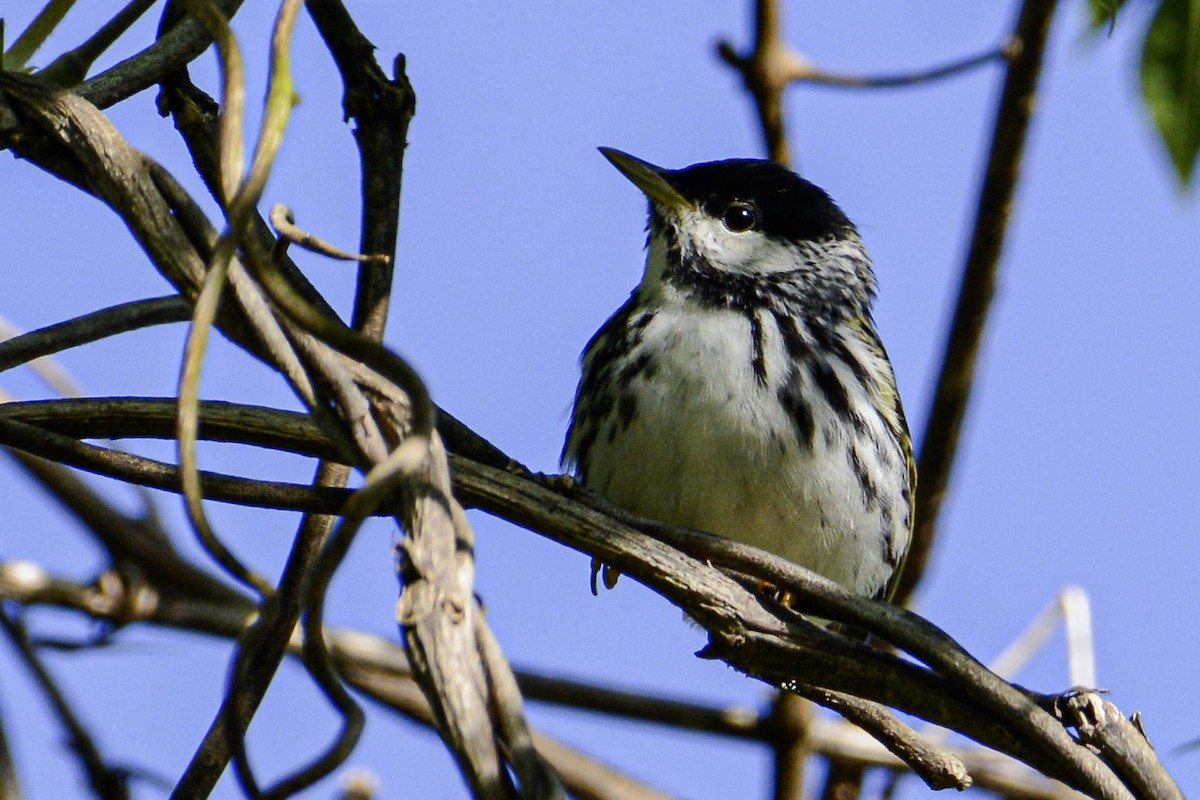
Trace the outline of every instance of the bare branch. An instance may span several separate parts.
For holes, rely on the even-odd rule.
[[[236,639],[249,623],[248,612],[201,600],[189,602],[163,594],[157,603],[141,606],[145,616],[131,619],[123,610],[130,602],[120,598],[121,586],[107,581],[92,588],[54,579],[27,562],[0,563],[0,597],[28,606],[52,606],[76,610],[99,619],[129,624],[139,621]],[[757,741],[772,742],[774,723],[745,709],[714,709],[521,671],[518,675],[523,693],[531,699],[692,730],[710,731]],[[327,631],[325,635],[341,674],[360,690],[414,719],[432,725],[432,711],[414,682],[403,650],[390,641],[353,631]],[[555,765],[573,793],[583,797],[658,799],[662,796],[536,733],[537,748]],[[985,751],[954,749],[953,753],[965,762],[978,787],[1033,800],[1060,800],[1063,788],[1023,769],[998,754]],[[864,765],[892,767],[900,763],[847,722],[832,722],[816,717],[807,735],[813,752],[856,761]],[[299,639],[292,639],[286,651],[298,656],[301,648]],[[667,715],[659,717],[656,710],[663,709]]]
[[[718,55],[741,74],[745,87],[754,100],[768,158],[786,166],[792,162],[785,125],[783,98],[789,75],[793,68],[793,61],[783,36],[777,0],[755,0],[753,49],[748,56],[740,56],[728,42],[718,44]]]
[[[156,0],[130,0],[123,8],[83,43],[74,49],[60,55],[38,74],[57,85],[70,86],[83,80],[94,62],[110,47],[139,19],[155,4]]]
[[[392,79],[386,76],[374,58],[374,47],[360,31],[340,0],[313,0],[305,5],[342,76],[344,116],[355,121],[354,137],[359,151],[362,186],[362,233],[359,250],[366,254],[394,255],[398,233],[400,198],[408,126],[415,112],[416,97],[405,71],[405,63],[402,54],[395,59]],[[353,316],[353,326],[372,338],[381,338],[389,304],[394,266],[389,262],[364,262],[360,269]]]
[[[433,712],[412,677],[407,657],[400,646],[376,636],[355,631],[328,630],[324,633],[340,673],[356,688],[376,700],[424,725],[433,726]],[[76,610],[101,620],[109,618],[110,610],[122,603],[100,599],[94,588],[52,578],[28,562],[0,563],[0,600],[14,601],[28,607],[49,606]],[[666,796],[544,735],[534,733],[535,744],[563,776],[574,796],[596,800],[665,800]],[[252,619],[225,606],[202,601],[192,603],[167,601],[147,609],[142,621],[154,625],[206,633],[232,639],[244,634]],[[284,652],[298,657],[303,649],[299,636],[289,640]],[[522,683],[534,676],[522,674]]]
[[[787,687],[792,691],[835,711],[870,734],[901,759],[933,790],[952,788],[962,791],[970,787],[973,782],[963,762],[953,754],[929,744],[908,726],[902,723],[882,706],[846,694],[800,685]]]
[[[814,718],[814,706],[795,693],[786,691],[778,691],[772,699],[770,721],[775,735],[771,738],[774,762],[772,800],[802,800],[804,796],[804,777],[806,762],[812,751],[811,737]]]
[[[57,352],[141,328],[187,320],[190,316],[190,307],[178,294],[164,297],[134,301],[98,311],[16,336],[0,343],[0,372]]]
[[[128,784],[129,774],[127,770],[112,767],[107,764],[89,733],[72,709],[65,696],[36,653],[22,624],[11,617],[5,609],[0,608],[0,626],[54,709],[56,715],[68,734],[71,749],[76,753],[85,772],[92,790],[100,800],[126,800],[130,797]]]
[[[212,44],[212,39],[204,24],[194,17],[181,16],[166,30],[161,30],[154,44],[76,87],[77,94],[99,108],[107,108],[161,82],[164,78],[197,58]],[[244,0],[213,0],[216,6],[226,19],[232,19]]]
[[[1085,744],[1095,747],[1127,782],[1139,796],[1159,800],[1183,800],[1183,794],[1168,773],[1162,769],[1136,713],[1132,719],[1126,719],[1117,707],[1092,690],[1068,693],[1056,710],[1064,721],[1078,730],[1081,739]]]
[[[782,31],[780,0],[755,0],[753,48],[747,54],[740,54],[729,41],[721,41],[717,47],[717,55],[740,75],[754,102],[768,157],[786,166],[792,162],[785,121],[784,94],[790,85],[803,83],[843,88],[895,88],[932,82],[954,76],[998,60],[1013,59],[1019,50],[1012,40],[979,54],[959,59],[935,67],[890,75],[865,76],[836,73],[819,68],[790,48]]]
[[[910,602],[926,568],[937,535],[939,514],[949,483],[997,279],[998,270],[1021,168],[1025,140],[1034,109],[1043,55],[1057,3],[1046,0],[1024,0],[1012,39],[1015,54],[1009,63],[996,113],[986,173],[982,183],[971,241],[964,265],[957,304],[917,461],[919,478],[913,539],[894,599],[899,605]]]

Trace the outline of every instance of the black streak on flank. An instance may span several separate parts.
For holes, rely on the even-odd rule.
[[[762,324],[757,314],[752,312],[748,317],[750,325],[751,339],[751,364],[753,373],[760,386],[767,387],[767,375],[764,352],[765,346],[765,336]]]
[[[859,483],[865,505],[869,508],[878,508],[880,504],[879,492],[867,471],[859,455],[857,448],[851,448],[850,455],[851,467]]]
[[[822,392],[834,413],[842,419],[848,418],[850,414],[850,403],[847,390],[828,362],[818,359],[809,359],[807,365],[816,387]]]
[[[793,420],[797,441],[802,448],[812,448],[815,434],[815,423],[812,410],[794,384],[795,378],[781,388],[778,393],[779,400]]]
[[[772,314],[788,356],[795,362],[803,361],[810,350],[799,332],[795,321],[780,311],[774,310]]]
[[[618,409],[619,417],[622,429],[628,429],[636,414],[637,406],[636,400],[633,394],[629,393],[625,393],[621,397],[618,403]]]
[[[622,368],[619,378],[619,383],[625,387],[636,378],[643,375],[647,378],[653,377],[656,367],[649,353],[643,350],[626,366]]]
[[[866,365],[853,354],[843,336],[834,334],[829,336],[827,341],[821,343],[828,347],[832,354],[842,361],[851,371],[858,383],[865,385],[872,381],[872,377]]]

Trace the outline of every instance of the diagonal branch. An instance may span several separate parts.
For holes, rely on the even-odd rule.
[[[1015,757],[1052,776],[1102,797],[1122,798],[1119,781],[1064,731],[1062,725],[1046,712],[1046,699],[1007,683],[982,666],[942,631],[899,607],[852,596],[835,585],[777,557],[730,540],[642,520],[616,510],[589,494],[580,498],[562,494],[524,477],[456,458],[454,494],[468,504],[490,512],[608,562],[665,596],[710,630],[712,639],[704,655],[719,658],[773,685],[786,684],[802,672],[805,683],[883,703],[956,730]],[[792,593],[799,610],[873,633],[928,666],[919,666],[807,624],[790,610],[765,604],[738,584],[756,587],[764,581]],[[214,418],[201,429],[233,441],[249,439],[227,404],[206,404],[203,410]],[[134,402],[149,407],[138,413],[168,420],[170,403],[124,400],[111,408],[129,407],[102,416],[115,428],[129,429]],[[13,410],[36,412],[45,420],[47,407],[96,401],[57,401],[53,403],[15,404]],[[303,434],[295,423],[277,445],[318,437],[315,427]],[[26,430],[34,426],[0,416],[0,432],[13,425]],[[267,434],[251,433],[262,445],[270,442]],[[271,411],[267,417],[299,417]]]
[[[894,599],[897,604],[908,604],[925,571],[937,536],[939,515],[948,488],[996,284],[998,271],[1021,169],[1025,142],[1035,107],[1036,92],[1050,26],[1057,3],[1049,0],[1024,0],[1012,39],[1016,55],[1008,66],[996,114],[986,171],[980,190],[974,226],[960,284],[959,295],[919,453],[918,466],[919,481],[913,539]]]

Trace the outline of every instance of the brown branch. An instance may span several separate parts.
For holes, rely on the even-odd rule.
[[[793,677],[798,664],[804,664],[805,681],[872,699],[961,731],[1061,779],[1086,785],[1104,785],[1094,763],[1038,705],[1041,699],[1014,689],[988,672],[942,632],[897,607],[854,597],[788,562],[728,540],[642,521],[638,532],[617,520],[632,518],[610,511],[590,497],[591,509],[524,478],[459,459],[455,464],[456,494],[464,500],[609,562],[660,592],[709,627],[715,637],[710,652],[771,683],[784,683]],[[873,632],[938,670],[940,678],[905,662],[826,633],[791,628],[761,610],[757,600],[714,570],[709,562],[747,574],[794,592],[803,611]],[[0,427],[25,424],[0,418]],[[648,540],[647,531],[671,546]]]
[[[158,269],[189,299],[195,299],[207,268],[198,248],[207,245],[206,232],[188,228],[203,221],[202,215],[188,206],[186,197],[163,170],[129,146],[101,112],[82,98],[31,77],[0,73],[0,105],[7,104],[15,123],[7,130],[0,130],[8,146],[43,167],[49,164],[64,171],[120,214]],[[237,303],[223,303],[218,320],[223,330],[233,331],[234,341],[247,342],[252,353],[268,354],[276,368],[283,372],[309,404],[314,402],[313,389],[291,346],[259,291],[235,262],[230,272],[230,297]]]
[[[51,606],[78,611],[96,618],[126,625],[142,622],[235,639],[249,623],[248,611],[204,600],[154,593],[156,601],[139,605],[143,615],[131,618],[124,610],[131,606],[119,583],[104,581],[93,588],[55,579],[25,561],[0,565],[0,598],[31,607]],[[711,708],[520,671],[519,678],[523,693],[531,699],[638,720],[768,742],[777,736],[770,721],[747,710]],[[343,676],[359,689],[409,717],[431,725],[432,716],[427,703],[413,681],[405,653],[393,643],[371,635],[348,631],[329,631],[326,635]],[[572,792],[584,797],[609,798],[660,798],[654,791],[536,734],[538,749],[554,763]],[[1050,800],[1061,798],[1061,788],[1027,771],[1013,772],[997,755],[979,749],[952,751],[967,764],[979,788],[994,790],[1006,796]],[[893,766],[900,762],[880,757],[876,748],[864,747],[861,732],[846,723],[829,723],[818,717],[809,733],[812,751],[869,766]],[[299,655],[299,644],[292,640],[288,653]],[[565,762],[559,756],[565,751],[572,758]]]
[[[212,44],[212,38],[203,24],[193,17],[184,16],[168,30],[160,33],[154,44],[76,87],[74,92],[98,108],[107,108],[161,82],[163,78],[196,59]],[[232,19],[244,0],[214,0],[215,5],[227,19]]]
[[[414,435],[422,435],[431,428],[432,408],[420,382],[406,365],[363,337],[352,334],[296,297],[292,288],[269,267],[261,254],[261,243],[251,238],[242,242],[247,259],[256,277],[268,291],[277,307],[284,310],[292,325],[342,353],[367,364],[401,388],[410,399],[411,423]],[[461,748],[456,748],[472,767],[466,771],[470,776],[476,765],[484,764],[485,773],[475,773],[479,779],[472,778],[472,784],[480,788],[496,781],[487,775],[486,754],[482,758],[465,755]],[[352,412],[347,421],[354,423],[352,429],[357,434],[361,428],[360,421],[370,419]],[[378,463],[379,457],[369,446],[360,450],[369,463]],[[463,674],[460,654],[453,660],[459,662],[459,668],[445,671],[446,675]],[[456,578],[458,592],[462,593],[463,573]],[[446,525],[436,523],[429,529],[445,531]],[[436,518],[436,514],[430,517],[419,514],[416,519],[423,521]],[[410,537],[414,535],[415,525],[405,525]],[[344,409],[349,409],[344,397],[338,397]],[[425,502],[417,492],[415,503]],[[447,699],[457,696],[452,692],[445,692]],[[443,649],[448,652],[461,650],[451,647]],[[505,773],[495,771],[494,776],[504,777]],[[462,738],[458,743],[467,745],[468,739]],[[449,724],[457,713],[444,720]],[[470,631],[468,626],[457,635]],[[449,491],[449,479],[443,479]],[[468,590],[465,597],[472,598]],[[467,716],[478,713],[470,711]]]
[[[792,65],[792,60],[783,37],[777,0],[755,0],[754,23],[754,43],[751,52],[745,56],[739,55],[728,42],[718,44],[718,54],[728,64],[740,73],[746,88],[754,101],[768,158],[785,165],[792,163],[785,124],[783,97]]]
[[[1000,46],[975,55],[952,61],[935,67],[890,75],[861,76],[827,72],[822,70],[811,69],[807,74],[795,77],[796,82],[847,88],[898,88],[934,82],[965,73],[997,61],[1005,61],[1015,57],[1017,50],[1012,41],[1006,41]]]
[[[932,746],[880,705],[848,695],[808,686],[796,685],[788,688],[792,691],[840,714],[846,719],[869,733],[878,741],[887,743],[887,749],[898,757],[933,790],[952,788],[962,791],[970,787],[973,782],[964,764],[956,755]],[[853,765],[861,775],[861,765]]]
[[[1016,53],[1009,63],[996,114],[986,172],[982,182],[972,236],[964,266],[958,299],[920,449],[914,535],[895,597],[897,604],[908,604],[924,573],[937,536],[939,515],[948,488],[996,284],[999,265],[1021,169],[1024,146],[1034,108],[1043,55],[1057,3],[1047,0],[1025,0],[1010,41]]]
[[[212,191],[219,185],[217,143],[217,104],[188,81],[185,73],[171,76],[159,101],[170,110],[201,175]],[[527,472],[525,468],[473,431],[444,409],[437,408],[438,429],[452,452],[498,468]],[[302,297],[332,318],[336,318],[336,314],[298,268],[287,259],[280,257],[276,263],[284,271],[289,282]],[[206,220],[197,220],[190,226],[194,239],[205,241],[216,237]],[[184,219],[194,218],[198,210],[182,205],[188,199],[175,192],[177,212]],[[254,223],[261,245],[268,248],[272,242],[269,228],[259,220]],[[238,337],[236,330],[230,331],[227,322],[222,322],[222,329],[245,347],[245,337]],[[362,246],[363,252],[394,252],[394,246],[371,249],[369,242]],[[364,300],[355,304],[380,309],[378,302],[371,304]],[[362,382],[362,376],[356,375],[356,379]],[[371,318],[378,320],[377,314]]]
[[[94,107],[76,95],[29,76],[4,73],[0,75],[0,92],[16,116],[16,123],[26,122],[44,137],[39,139],[32,133],[15,128],[8,133],[7,145],[40,165],[44,159],[37,146],[55,147],[61,154],[60,158],[72,160],[91,191],[103,199],[133,226],[133,232],[148,253],[174,281],[196,287],[200,285],[205,267],[146,172],[143,158],[124,141],[106,118]]]
[[[517,679],[504,656],[497,640],[481,615],[475,626],[479,653],[482,657],[493,715],[496,719],[499,736],[507,761],[511,764],[523,797],[538,798],[565,798],[561,780],[551,765],[541,757],[534,743],[532,732],[525,718],[522,696]]]
[[[529,699],[581,710],[590,711],[632,720],[691,731],[706,732],[748,741],[770,742],[780,737],[779,723],[771,717],[762,716],[752,708],[736,706],[714,706],[613,688],[554,676],[538,674],[525,670],[517,674],[522,694]]]
[[[785,165],[792,163],[785,121],[784,95],[789,85],[801,83],[842,88],[897,88],[942,80],[996,61],[1014,57],[1016,49],[1011,40],[996,48],[930,68],[889,75],[849,75],[821,69],[790,49],[783,35],[779,0],[755,0],[754,21],[754,42],[750,52],[741,55],[729,41],[718,42],[717,55],[739,74],[754,102],[767,157]]]
[[[23,626],[11,617],[6,609],[0,607],[0,627],[4,630],[17,653],[50,703],[59,721],[68,733],[70,747],[77,755],[95,795],[102,800],[126,800],[130,797],[128,770],[111,767],[106,763],[93,739],[72,709],[65,696],[35,651]]]
[[[792,54],[790,68],[785,77],[789,84],[806,84],[836,88],[883,89],[910,87],[935,82],[962,74],[994,62],[1005,61],[1015,57],[1019,49],[1011,40],[978,54],[957,59],[934,67],[884,75],[859,75],[835,72],[819,68],[797,55]],[[719,54],[728,62],[739,58],[724,45]]]
[[[390,256],[385,255],[367,255],[345,251],[297,226],[294,214],[286,205],[280,203],[273,206],[269,214],[269,219],[280,240],[335,260],[360,262],[369,261],[389,262]]]
[[[80,399],[0,404],[0,444],[89,472],[146,487],[179,493],[180,482],[177,467],[160,461],[82,442],[80,438],[124,438],[129,437],[172,438],[174,405],[171,399],[110,398],[94,400]],[[340,459],[338,448],[322,437],[322,431],[302,414],[210,401],[202,403],[201,439],[257,445],[306,455]],[[201,483],[206,499],[239,505],[335,515],[340,513],[351,493],[345,489],[249,479],[201,470]]]
[[[181,488],[177,467],[151,459],[88,444],[23,423],[0,416],[0,444],[86,471],[119,479],[133,484],[179,493]],[[338,513],[349,497],[348,490],[269,481],[250,480],[201,471],[201,485],[206,497],[241,505],[332,514]]]
[[[239,781],[254,796],[259,792],[245,752],[244,734],[281,662],[290,635],[303,610],[312,572],[320,559],[331,533],[332,519],[308,514],[301,524],[277,592],[266,601],[258,624],[245,638],[236,653],[232,681],[204,741],[177,785],[175,795],[207,794],[232,755]],[[266,796],[286,795],[320,779],[344,760],[362,727],[362,716],[357,706],[347,697],[336,679],[325,670],[312,673],[329,697],[333,698],[347,725],[338,741],[313,763],[266,792]],[[230,149],[218,144],[219,133],[204,114],[192,115],[190,126],[179,126],[192,148],[198,167],[218,196],[225,196],[223,188],[240,177],[223,168],[221,155]],[[303,336],[297,343],[310,368],[319,372],[346,409],[357,408],[359,417],[366,417],[366,405],[337,361]],[[251,200],[230,211],[230,228],[235,237],[258,237],[255,251],[262,258],[264,226],[253,210],[258,188],[254,189]],[[290,39],[290,27],[297,6],[291,4],[287,21],[281,13],[273,44],[275,69],[286,60]],[[344,484],[349,473],[345,466],[324,464],[318,469],[317,489]],[[355,428],[367,438],[363,453],[383,445],[374,424]],[[305,281],[292,280],[320,305],[319,312],[332,317],[332,312]],[[192,88],[183,69],[174,75],[176,84],[184,89]],[[273,84],[291,79],[286,74],[273,76]],[[295,277],[299,274],[289,262],[284,267]],[[201,102],[198,107],[208,111],[212,107]],[[265,170],[259,172],[260,180],[265,178]]]
[[[584,800],[667,800],[670,796],[654,789],[547,736],[535,731],[533,737],[536,748],[553,766],[572,796]],[[343,673],[348,681],[358,689],[390,709],[431,728],[435,725],[433,713],[424,695],[413,680],[397,680],[397,671],[389,665],[343,658]],[[342,655],[341,649],[335,647],[335,651]]]
[[[361,253],[394,256],[398,230],[404,154],[407,143],[407,129],[415,111],[416,97],[406,75],[403,56],[398,56],[394,64],[394,78],[388,79],[374,58],[374,47],[361,32],[339,0],[311,0],[306,6],[340,73],[343,85],[343,106],[345,119],[355,121],[354,137],[359,151],[362,194],[362,224]],[[353,316],[354,327],[374,338],[382,338],[391,291],[393,268],[390,262],[365,262],[360,269]]]
[[[413,678],[405,652],[392,641],[356,631],[327,630],[330,649],[342,675],[352,686],[388,707],[426,726],[433,726],[432,711]],[[125,601],[100,595],[96,588],[52,578],[27,562],[0,564],[0,600],[12,601],[27,607],[56,607],[84,613],[95,619],[132,623],[128,618],[114,616]],[[595,800],[665,800],[666,796],[544,735],[534,733],[536,744],[561,774],[573,796]],[[158,626],[208,634],[234,640],[244,633],[252,618],[245,612],[239,612],[221,603],[164,599],[161,603],[145,607],[145,615],[136,621]],[[288,643],[287,653],[295,658],[301,654],[301,644],[295,639]],[[522,674],[523,683],[532,676]]]
[[[772,743],[773,759],[773,779],[772,800],[801,800],[805,797],[804,788],[804,774],[807,757],[813,753],[810,737],[814,716],[813,706],[792,692],[778,691],[772,700],[770,720],[774,735]]]
[[[406,399],[405,419],[388,419],[395,440],[400,442],[384,462],[372,456],[367,485],[380,469],[388,469],[410,444],[425,443],[423,463],[403,476],[399,519],[406,538],[400,550],[401,575],[405,588],[396,612],[408,647],[420,655],[416,660],[418,679],[437,712],[440,732],[455,754],[472,790],[481,797],[508,797],[514,793],[503,750],[505,727],[491,715],[497,704],[483,673],[475,629],[481,611],[473,593],[472,531],[452,493],[446,454],[433,430],[433,407],[424,384],[407,363],[373,341],[331,320],[304,302],[256,251],[254,240],[243,242],[254,276],[292,323],[340,353],[358,360],[392,383],[397,394]],[[335,536],[327,547],[332,559],[340,559],[341,537]],[[314,580],[309,599],[319,607],[320,581]],[[362,494],[353,495],[350,505]]]
[[[1138,796],[1160,800],[1183,800],[1183,794],[1169,774],[1161,768],[1157,757],[1141,725],[1140,718],[1136,713],[1132,719],[1127,719],[1116,706],[1102,698],[1096,691],[1070,692],[1056,708],[1063,721],[1077,730],[1083,743],[1095,747],[1136,792]]]
[[[151,584],[164,587],[165,591],[233,603],[248,603],[247,598],[235,589],[191,563],[181,556],[154,515],[131,516],[115,508],[63,464],[28,455],[19,451],[8,451],[10,455],[49,493],[59,501],[106,551],[114,566],[133,568],[139,578]]]
[[[25,333],[0,343],[0,373],[40,357],[144,327],[186,321],[190,315],[190,307],[185,300],[177,295],[128,302]]]
[[[880,702],[952,728],[1014,756],[1059,779],[1103,797],[1128,797],[1127,793],[1095,757],[1078,747],[1061,726],[1025,694],[991,674],[941,631],[897,607],[848,595],[845,591],[784,560],[725,539],[650,523],[644,529],[676,547],[649,541],[615,520],[516,476],[460,461],[455,464],[458,497],[567,545],[600,558],[670,599],[710,631],[711,641],[707,653],[772,684],[786,683],[801,669],[807,682]],[[705,564],[720,563],[798,594],[804,611],[871,631],[933,666],[952,680],[942,681],[906,662],[822,631],[790,627],[764,611],[758,601]]]

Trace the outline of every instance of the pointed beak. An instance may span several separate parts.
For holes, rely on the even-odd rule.
[[[599,151],[626,177],[645,194],[655,204],[665,209],[674,211],[695,210],[695,204],[679,193],[666,178],[666,170],[618,150],[600,146]]]

